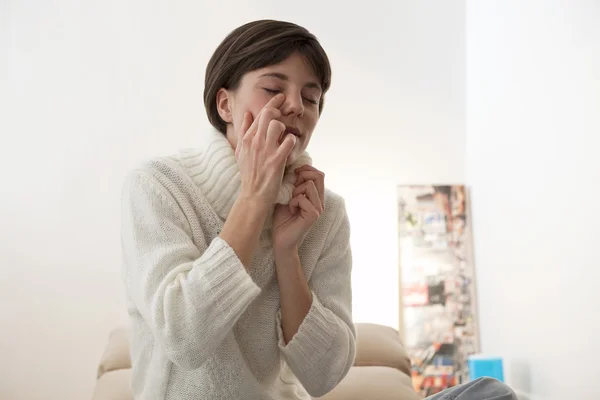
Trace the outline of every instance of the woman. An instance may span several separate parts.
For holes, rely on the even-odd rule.
[[[305,29],[290,23],[266,20],[249,23],[232,31],[216,50],[207,67],[204,98],[209,120],[216,130],[207,134],[201,148],[143,164],[127,177],[123,192],[123,234],[124,276],[132,336],[133,391],[136,399],[308,399],[328,393],[345,377],[355,358],[355,332],[351,311],[351,256],[348,219],[342,197],[325,189],[323,173],[312,166],[306,150],[323,107],[323,98],[329,87],[331,73],[328,58],[315,37]]]
[[[345,377],[355,358],[355,332],[351,310],[351,258],[349,221],[342,198],[325,188],[323,173],[312,166],[306,149],[323,108],[323,97],[329,88],[331,72],[328,58],[315,37],[303,28],[288,22],[266,20],[249,23],[231,32],[216,50],[207,67],[204,98],[208,117],[216,132],[207,133],[201,148],[145,163],[128,175],[123,189],[123,275],[131,324],[132,387],[136,399],[251,399],[308,399],[328,393]],[[436,395],[435,399],[512,399],[512,391],[497,381],[485,379]]]

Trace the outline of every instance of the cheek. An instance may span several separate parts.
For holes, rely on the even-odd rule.
[[[311,131],[314,130],[319,120],[319,114],[317,110],[314,110],[310,112],[312,113],[306,115],[308,122],[312,128]]]
[[[246,91],[243,101],[240,105],[243,111],[247,111],[251,113],[255,118],[260,111],[268,102],[272,97],[267,93],[261,90],[253,90],[251,91]]]
[[[236,111],[238,115],[237,117],[239,120],[239,125],[243,121],[243,117],[245,112],[250,112],[254,121],[255,120],[264,106],[269,100],[269,98],[261,99],[254,98],[253,101],[247,102],[240,106]]]
[[[305,115],[305,129],[311,133],[306,137],[309,141],[311,137],[313,132],[317,125],[319,118],[318,113],[311,113]]]
[[[255,91],[242,85],[242,86],[235,94],[232,110],[234,125],[237,131],[243,122],[244,113],[249,112],[252,114],[254,120],[262,108],[269,100],[269,98],[267,94]]]
[[[266,105],[272,97],[267,94],[262,95],[258,94],[259,95],[254,95],[252,99],[246,105],[246,111],[249,111],[253,116],[255,119],[265,105]]]

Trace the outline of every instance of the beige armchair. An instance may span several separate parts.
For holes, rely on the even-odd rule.
[[[413,391],[410,375],[410,363],[396,330],[392,328],[375,324],[368,324],[361,323],[356,324],[357,332],[357,351],[355,363],[347,375],[334,390],[318,400],[417,400],[421,398]],[[104,351],[98,367],[97,380],[93,400],[133,400],[129,386],[131,375],[131,361],[129,355],[129,344],[126,330],[122,328],[116,328],[110,333],[107,346]]]

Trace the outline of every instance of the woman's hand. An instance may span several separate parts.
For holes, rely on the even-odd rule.
[[[305,165],[294,170],[298,176],[296,181],[292,199],[288,205],[283,205],[279,204],[275,207],[273,223],[273,247],[276,258],[289,255],[297,254],[298,248],[308,231],[324,210],[324,173],[309,165]]]
[[[255,199],[269,206],[275,202],[281,185],[287,159],[296,144],[296,137],[291,134],[286,135],[280,145],[280,139],[286,129],[286,125],[279,120],[282,116],[280,109],[284,100],[284,94],[278,94],[271,99],[261,110],[254,120],[249,112],[245,113],[235,152],[241,173],[241,197]]]

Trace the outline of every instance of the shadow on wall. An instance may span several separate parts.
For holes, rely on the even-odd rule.
[[[529,399],[528,393],[530,393],[531,387],[531,377],[529,365],[523,360],[510,360],[509,363],[507,372],[508,377],[508,381],[513,388],[519,391],[519,400],[521,400],[523,395],[526,400]]]
[[[545,397],[537,395],[531,393],[531,373],[529,365],[525,360],[511,360],[508,364],[507,375],[508,381],[515,392],[519,400],[557,400],[559,399]]]

